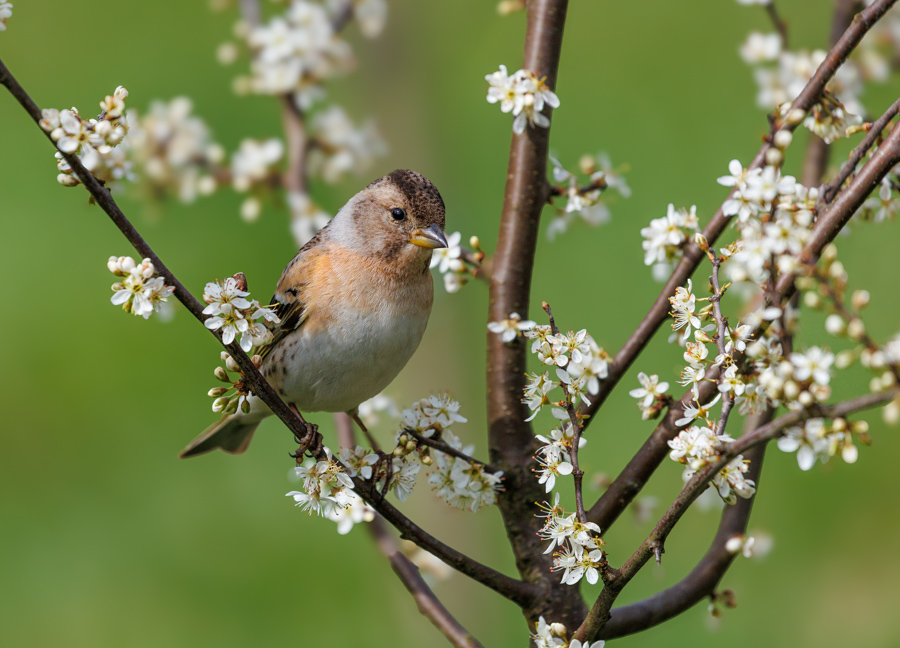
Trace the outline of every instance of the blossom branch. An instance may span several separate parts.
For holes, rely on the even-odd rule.
[[[781,37],[782,41],[782,46],[785,50],[789,49],[788,28],[787,24],[777,11],[774,0],[770,0],[765,6],[767,12],[775,29]]]
[[[881,136],[887,126],[900,110],[900,98],[878,119],[869,125],[868,132],[862,141],[852,152],[848,160],[841,168],[837,176],[823,188],[823,198],[826,203],[830,203],[843,185],[856,169],[857,165]]]
[[[586,420],[585,427],[590,424],[592,415],[595,414],[667,317],[669,309],[669,297],[674,295],[676,289],[684,284],[697,268],[703,257],[703,252],[695,243],[691,242],[685,247],[682,258],[647,314],[610,363],[608,378],[601,383],[599,393],[592,398],[591,405],[580,408]],[[792,104],[788,113],[799,110],[805,113],[817,102],[826,85],[873,25],[895,4],[897,0],[878,0],[859,13],[828,53],[824,61]],[[716,241],[730,222],[731,218],[724,215],[721,206],[702,232],[710,245]],[[766,151],[771,147],[770,136],[750,163],[749,170],[764,166]],[[773,121],[772,134],[777,129],[793,130],[799,122],[779,124]]]
[[[584,471],[580,469],[578,459],[579,446],[583,429],[582,423],[579,419],[573,402],[571,398],[571,392],[566,385],[562,385],[566,390],[566,400],[562,403],[573,428],[573,437],[571,450],[569,454],[571,463],[573,468],[572,473],[575,489],[576,511],[578,521],[582,523],[587,521],[583,500],[583,481]],[[560,332],[552,313],[551,307],[547,302],[543,302],[542,307],[549,319],[552,334],[557,337]]]
[[[426,437],[413,430],[408,428],[404,428],[403,432],[415,440],[417,444],[427,446],[435,449],[446,454],[457,458],[469,463],[481,465],[489,472],[498,472],[498,470],[488,463],[477,459],[455,448],[440,440],[430,437]]]
[[[696,472],[654,528],[648,537],[619,570],[615,570],[575,636],[584,642],[593,640],[611,617],[610,609],[617,596],[664,542],[668,535],[687,509],[709,485],[710,480],[734,458],[752,448],[782,435],[786,429],[810,418],[837,418],[885,404],[900,394],[900,387],[877,394],[870,394],[829,406],[814,406],[807,409],[786,414],[747,434],[725,447],[717,459]]]
[[[532,620],[545,613],[572,627],[582,619],[585,608],[576,591],[559,588],[550,575],[551,557],[544,555],[538,534],[540,526],[533,514],[533,504],[542,498],[541,489],[528,470],[535,443],[525,406],[521,402],[526,365],[525,345],[520,337],[506,345],[499,336],[488,333],[487,402],[491,463],[504,471],[506,489],[497,500],[519,572],[527,582],[539,585],[543,594],[522,611]],[[522,134],[513,134],[497,245],[491,270],[489,321],[504,321],[512,312],[527,317],[540,215],[548,197],[546,178],[550,128],[526,127]],[[528,3],[523,67],[542,79],[551,90],[555,88],[568,0],[535,0]]]
[[[356,484],[360,494],[408,539],[440,558],[449,565],[508,598],[524,604],[534,598],[535,592],[534,586],[518,581],[482,564],[447,546],[428,534],[382,498],[368,482],[357,480]],[[120,209],[110,193],[82,164],[78,156],[60,152],[97,203],[125,236],[139,254],[150,260],[168,285],[174,288],[174,295],[198,321],[203,322],[208,318],[202,312],[204,307],[183,285],[154,252]],[[224,346],[235,360],[253,391],[289,429],[299,439],[308,438],[314,430],[295,410],[284,403],[236,341]],[[6,87],[37,124],[41,118],[41,111],[0,60],[0,83]],[[206,329],[221,343],[222,339],[219,331]],[[41,129],[50,142],[54,144],[48,133]]]

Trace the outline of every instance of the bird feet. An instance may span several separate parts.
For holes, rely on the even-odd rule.
[[[318,430],[318,426],[305,420],[299,411],[293,403],[289,403],[288,405],[302,423],[305,429],[303,434],[294,433],[294,440],[299,446],[295,452],[289,455],[297,460],[298,466],[303,460],[305,455],[316,459],[323,451],[323,436]]]

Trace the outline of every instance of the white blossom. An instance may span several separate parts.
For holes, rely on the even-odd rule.
[[[158,276],[157,270],[148,258],[143,259],[139,265],[130,257],[110,257],[108,261],[108,269],[117,276],[125,278],[111,286],[114,293],[110,300],[115,305],[121,305],[124,311],[147,319],[155,312],[159,312],[162,306],[174,292],[174,287],[166,285],[163,278]]]
[[[487,327],[490,332],[500,335],[503,342],[506,343],[512,342],[522,332],[529,330],[537,324],[530,320],[522,320],[518,313],[511,313],[507,319],[488,323]]]
[[[554,109],[561,105],[557,96],[546,84],[545,80],[529,70],[521,69],[510,76],[505,66],[501,65],[498,71],[484,77],[489,84],[487,99],[490,104],[499,103],[502,113],[512,113],[515,118],[513,122],[513,132],[522,135],[527,124],[537,127],[549,128],[549,119],[541,112],[546,104]]]

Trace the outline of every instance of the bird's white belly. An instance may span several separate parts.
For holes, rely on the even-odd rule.
[[[367,313],[349,309],[334,314],[333,324],[316,329],[304,324],[283,339],[263,363],[268,379],[286,402],[295,404],[301,412],[338,412],[351,410],[383,390],[404,367],[418,346],[425,329],[430,309],[417,308],[417,313],[384,307]]]

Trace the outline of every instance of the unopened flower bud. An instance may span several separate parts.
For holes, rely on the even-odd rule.
[[[794,367],[789,361],[785,360],[780,363],[778,367],[779,374],[787,378],[791,377],[793,374]]]
[[[849,337],[855,340],[860,340],[865,334],[865,325],[859,318],[853,318],[848,325],[847,330]]]
[[[228,375],[227,371],[222,367],[220,366],[215,368],[214,375],[217,379],[223,382],[230,383],[232,382]]]
[[[808,406],[812,404],[815,400],[811,394],[807,391],[802,391],[799,395],[797,399],[804,407]]]
[[[405,448],[408,452],[412,452],[413,451],[417,448],[417,444],[415,440],[410,440],[410,441],[406,443]]]
[[[393,455],[398,457],[402,457],[405,453],[405,449],[403,447],[397,446],[393,451]]]
[[[252,356],[251,360],[254,365],[254,366],[259,367],[262,361],[262,356],[258,354],[257,354],[253,356]]]
[[[766,164],[770,166],[780,166],[784,159],[782,151],[777,148],[771,147],[766,150],[765,156]]]
[[[561,637],[565,637],[567,633],[566,627],[562,624],[557,622],[550,624],[550,630],[551,634]]]
[[[884,389],[888,389],[892,387],[895,381],[895,378],[892,372],[886,370],[881,377],[881,382]]]
[[[432,465],[433,461],[432,457],[429,455],[425,455],[421,458],[421,462],[425,465],[428,466]]]
[[[829,275],[833,278],[838,280],[842,280],[846,278],[846,273],[845,269],[843,265],[840,261],[834,261],[829,268]]]
[[[222,398],[218,398],[213,402],[212,409],[215,412],[222,412],[229,403],[229,399],[224,397],[220,397]]]
[[[503,0],[497,4],[497,11],[499,15],[504,16],[511,14],[524,9],[525,7],[523,0]]]
[[[233,399],[228,402],[226,407],[224,408],[223,413],[227,414],[231,414],[237,412],[238,404],[237,399]]]
[[[783,129],[776,132],[773,138],[773,141],[776,146],[781,149],[785,149],[791,144],[792,140],[792,133],[788,130]]]
[[[215,388],[209,389],[208,396],[215,398],[221,397],[223,395],[229,390],[225,387],[219,387]]]
[[[251,409],[250,406],[249,401],[245,398],[241,400],[241,402],[240,407],[242,412],[245,414],[249,414]]]
[[[799,125],[803,121],[805,117],[805,111],[799,108],[795,108],[790,111],[786,117],[785,122],[790,125],[795,126]]]
[[[844,419],[839,417],[832,420],[832,426],[835,431],[843,431],[847,429],[847,421]]]
[[[822,301],[818,293],[814,292],[805,292],[804,295],[804,302],[806,306],[810,308],[817,309],[821,307]]]
[[[845,350],[840,352],[836,354],[835,359],[835,367],[838,369],[844,369],[848,367],[852,364],[854,360],[854,356],[853,352],[849,350]]]
[[[251,196],[243,202],[240,208],[240,214],[243,220],[247,222],[255,222],[260,217],[262,205],[258,198]]]
[[[834,261],[837,257],[837,248],[835,244],[829,243],[823,250],[821,257],[824,261],[830,262]]]
[[[837,314],[830,314],[825,321],[825,328],[828,333],[832,335],[843,335],[846,331],[846,327],[843,318]]]
[[[786,381],[783,388],[783,392],[786,398],[790,400],[796,400],[800,393],[800,389],[796,382],[789,380],[791,381]]]
[[[694,237],[695,242],[700,249],[705,252],[709,252],[709,245],[708,241],[705,236],[701,232],[697,232]]]
[[[232,372],[240,372],[240,367],[236,361],[230,355],[225,361],[225,365],[228,370]]]
[[[854,309],[860,310],[869,304],[870,298],[870,293],[866,290],[857,290],[852,294],[851,303]]]
[[[831,387],[828,385],[821,385],[817,383],[814,383],[808,388],[813,397],[818,402],[823,402],[828,400],[831,395]]]
[[[879,377],[873,377],[869,383],[869,390],[873,393],[877,393],[882,391],[881,381]]]
[[[398,445],[405,445],[408,443],[409,439],[408,435],[404,434],[402,434],[398,439]]]
[[[855,433],[860,434],[864,434],[868,433],[869,429],[869,425],[867,421],[863,420],[854,421],[850,424],[851,430]]]
[[[230,357],[229,353],[225,351],[221,351],[220,354],[220,358],[224,363]]]
[[[725,548],[728,553],[735,554],[742,550],[744,540],[743,536],[737,535],[733,536],[726,541]]]
[[[900,419],[900,403],[896,399],[885,406],[882,413],[884,421],[889,424],[896,424]]]
[[[63,173],[57,174],[57,182],[63,186],[72,187],[77,186],[80,182],[75,176]]]
[[[869,366],[874,369],[883,369],[886,365],[886,360],[883,352],[879,350],[871,353],[869,361]]]
[[[478,236],[474,235],[470,237],[469,242],[471,247],[476,251],[480,249],[480,240]]]

